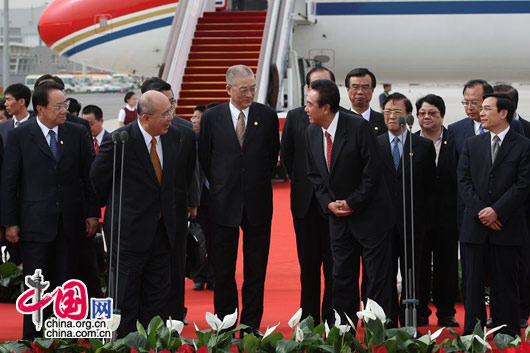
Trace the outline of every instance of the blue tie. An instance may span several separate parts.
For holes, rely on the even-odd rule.
[[[398,137],[394,137],[393,142],[394,145],[392,151],[393,160],[396,171],[398,170],[400,161],[401,158],[399,149],[398,144],[400,141]]]
[[[57,143],[56,134],[53,130],[49,130],[50,140],[50,149],[53,156],[56,161],[57,161]]]
[[[486,132],[481,123],[479,125],[479,134],[482,134]]]

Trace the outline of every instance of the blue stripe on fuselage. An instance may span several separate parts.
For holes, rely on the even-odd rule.
[[[353,15],[428,15],[451,14],[509,14],[530,13],[530,1],[422,1],[414,2],[400,1],[394,2],[387,1],[383,2],[338,2],[316,3],[316,16],[327,16],[340,15],[344,16]]]
[[[72,48],[67,51],[63,54],[67,57],[71,56],[82,51],[93,47],[116,39],[143,32],[167,26],[171,26],[173,17],[169,17],[142,24],[113,32],[108,34],[88,41]]]

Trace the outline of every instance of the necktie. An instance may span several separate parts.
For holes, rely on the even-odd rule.
[[[150,151],[150,155],[157,178],[160,184],[162,183],[162,169],[160,160],[156,150],[156,147],[157,143],[156,138],[153,137],[152,139]]]
[[[244,112],[240,111],[237,122],[236,129],[236,135],[240,145],[242,148],[244,140],[245,136],[245,123],[244,119],[245,117]]]
[[[95,154],[97,155],[99,151],[99,146],[97,138],[94,137],[94,146]]]
[[[14,128],[15,128],[19,127],[20,123],[19,121],[15,120],[14,124]]]
[[[400,142],[399,138],[398,137],[394,137],[393,142],[393,147],[392,152],[393,160],[396,171],[398,170],[400,162],[401,157],[398,145]]]
[[[327,145],[326,154],[327,158],[327,162],[328,170],[330,170],[331,163],[331,159],[332,153],[333,143],[331,139],[331,136],[326,130],[325,134]]]
[[[57,147],[58,149],[57,143],[56,134],[53,130],[49,130],[50,142],[50,149],[53,156],[56,161],[57,161]]]
[[[481,123],[479,125],[479,134],[482,134],[486,132]]]
[[[498,153],[499,147],[500,138],[496,135],[493,138],[493,143],[491,149],[491,155],[492,165],[495,161],[496,157]]]

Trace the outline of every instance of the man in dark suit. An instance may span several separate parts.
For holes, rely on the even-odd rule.
[[[4,149],[7,142],[8,133],[22,124],[33,118],[27,110],[31,99],[31,92],[28,87],[20,83],[16,83],[7,87],[4,93],[5,99],[5,108],[8,114],[13,118],[9,121],[0,125],[0,136],[2,139]],[[22,257],[20,249],[20,244],[7,242],[7,241],[0,242],[0,246],[6,246],[6,250],[9,255],[9,261],[13,262],[18,265],[22,263]],[[5,230],[1,230],[2,233]]]
[[[421,265],[421,275],[419,292],[421,315],[428,320],[431,312],[428,306],[431,299],[431,282],[433,302],[437,309],[438,326],[453,327],[460,326],[454,317],[456,312],[454,307],[456,302],[458,290],[458,233],[456,220],[457,184],[456,172],[458,160],[453,139],[443,125],[443,120],[445,113],[445,104],[442,98],[433,94],[429,94],[416,102],[418,121],[421,128],[418,134],[433,141],[436,153],[436,175],[434,180],[432,209],[426,211],[432,216],[432,223],[425,235]]]
[[[432,141],[409,132],[398,124],[398,117],[412,114],[412,104],[405,96],[399,93],[393,93],[387,97],[384,103],[384,115],[388,133],[377,137],[383,166],[383,173],[392,197],[392,204],[396,214],[392,235],[393,247],[393,257],[392,262],[394,269],[393,283],[394,299],[394,307],[390,317],[396,321],[399,315],[401,325],[405,326],[405,308],[403,301],[408,293],[408,299],[419,299],[419,280],[421,276],[421,259],[423,242],[431,216],[433,184],[435,177],[435,165],[436,153]],[[398,272],[398,258],[402,277],[402,286],[401,297],[398,303],[396,276]],[[413,155],[412,163],[414,188],[412,201],[411,196],[411,176],[409,152],[411,143]],[[408,276],[410,269],[415,272],[415,281],[413,284]],[[418,325],[425,325],[426,318],[418,315]],[[403,206],[405,208],[407,230],[405,235],[404,224],[405,220]],[[405,152],[405,166],[402,165],[402,156]],[[414,204],[414,211],[411,215],[411,200]],[[414,234],[412,234],[412,220],[414,228]],[[403,178],[405,186],[405,192],[403,188]],[[415,262],[411,261],[415,255]]]
[[[345,78],[345,85],[347,89],[349,98],[351,102],[351,110],[355,113],[361,116],[369,122],[375,135],[380,135],[386,133],[387,129],[385,125],[384,118],[382,114],[371,109],[370,104],[376,84],[376,79],[374,74],[366,68],[357,68],[350,71]]]
[[[238,297],[235,279],[235,270],[239,237],[239,226],[243,231],[244,273],[245,280],[242,291],[242,300],[241,323],[248,325],[257,335],[263,312],[264,284],[269,251],[272,210],[272,189],[271,180],[272,172],[278,161],[279,141],[279,122],[275,111],[264,105],[253,102],[256,86],[254,74],[248,66],[237,65],[229,68],[226,73],[227,91],[230,97],[230,101],[205,111],[202,117],[199,141],[199,159],[210,186],[210,206],[212,225],[212,259],[216,281],[214,296],[215,311],[221,318],[234,312],[238,305]]]
[[[520,272],[519,288],[520,294],[520,327],[525,329],[528,325],[528,319],[530,315],[530,255],[530,249],[527,245],[520,248],[520,265],[519,263]],[[508,95],[514,104],[515,108],[514,119],[520,121],[523,127],[525,136],[530,139],[530,122],[522,118],[517,112],[518,102],[518,91],[512,86],[505,84],[493,86],[494,93],[504,93]],[[529,216],[530,216],[530,198],[526,204]]]
[[[307,176],[307,163],[306,130],[310,123],[304,106],[288,112],[283,129],[280,153],[282,162],[291,180],[291,209],[296,236],[297,249],[300,268],[301,296],[300,303],[304,317],[311,315],[316,322],[325,321],[332,322],[334,315],[331,301],[332,291],[332,268],[333,264],[330,245],[328,216],[323,213],[318,203],[313,186]],[[308,72],[306,77],[307,91],[311,90],[311,82],[320,79],[335,80],[333,73],[324,67],[316,67]],[[321,305],[321,270],[324,275],[324,293]]]
[[[32,275],[36,269],[41,269],[45,279],[50,281],[50,289],[63,284],[66,280],[77,277],[78,272],[76,258],[82,237],[93,236],[96,230],[100,213],[89,181],[89,171],[94,155],[85,130],[76,125],[65,122],[66,116],[66,97],[60,85],[50,82],[36,88],[33,98],[33,106],[38,117],[9,132],[2,172],[2,222],[6,229],[6,239],[11,242],[21,241],[24,275]],[[29,339],[36,337],[37,333],[29,315],[24,317],[24,338]]]
[[[345,315],[356,321],[355,313],[358,309],[360,300],[358,280],[360,267],[360,255],[364,257],[369,280],[367,292],[367,296],[377,302],[388,314],[392,306],[392,282],[391,249],[390,234],[393,222],[393,212],[388,189],[381,175],[381,168],[376,139],[368,122],[362,118],[339,112],[340,93],[337,86],[330,80],[316,80],[311,83],[311,89],[307,94],[305,110],[309,117],[311,124],[307,129],[307,159],[308,177],[313,184],[318,201],[323,212],[329,215],[331,248],[333,259],[333,282],[332,298],[333,306],[345,321]]]
[[[117,130],[127,132],[129,137],[123,146],[125,153],[124,165],[115,167],[118,176],[123,168],[123,193],[119,267],[119,287],[117,291],[117,304],[123,316],[117,333],[122,336],[136,330],[136,321],[139,320],[145,327],[154,316],[167,317],[170,288],[170,264],[171,248],[183,247],[187,226],[188,187],[192,177],[195,164],[195,145],[183,139],[181,130],[169,124],[174,114],[168,98],[156,91],[146,91],[139,100],[138,120]],[[97,194],[101,200],[107,200],[104,228],[106,232],[111,232],[111,203],[113,156],[113,143],[103,143],[91,170],[91,178]],[[117,177],[115,200],[118,200],[119,182]],[[114,219],[117,220],[118,207],[114,207]],[[117,154],[121,155],[122,144],[118,144]],[[114,234],[117,235],[118,221],[114,225]],[[117,243],[112,245],[115,252]]]
[[[514,336],[520,334],[519,317],[518,265],[520,253],[519,247],[523,246],[529,239],[527,217],[525,206],[530,188],[530,141],[511,129],[510,122],[515,111],[513,103],[507,95],[497,93],[484,96],[480,114],[482,126],[490,132],[465,141],[458,167],[458,182],[465,206],[463,221],[460,233],[461,250],[464,258],[463,267],[463,280],[466,288],[465,299],[465,321],[464,334],[471,334],[478,318],[485,325],[486,313],[484,302],[484,289],[486,277],[490,277],[490,304],[495,313],[492,317],[494,326],[504,324],[508,325],[500,331]]]

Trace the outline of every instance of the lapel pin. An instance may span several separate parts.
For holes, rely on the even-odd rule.
[[[258,126],[259,124],[256,120],[254,123],[255,126]]]
[[[447,141],[444,141],[444,144],[447,145]]]
[[[378,127],[374,127],[374,128],[376,131],[380,129]]]
[[[60,143],[62,145],[65,143],[61,140]]]

